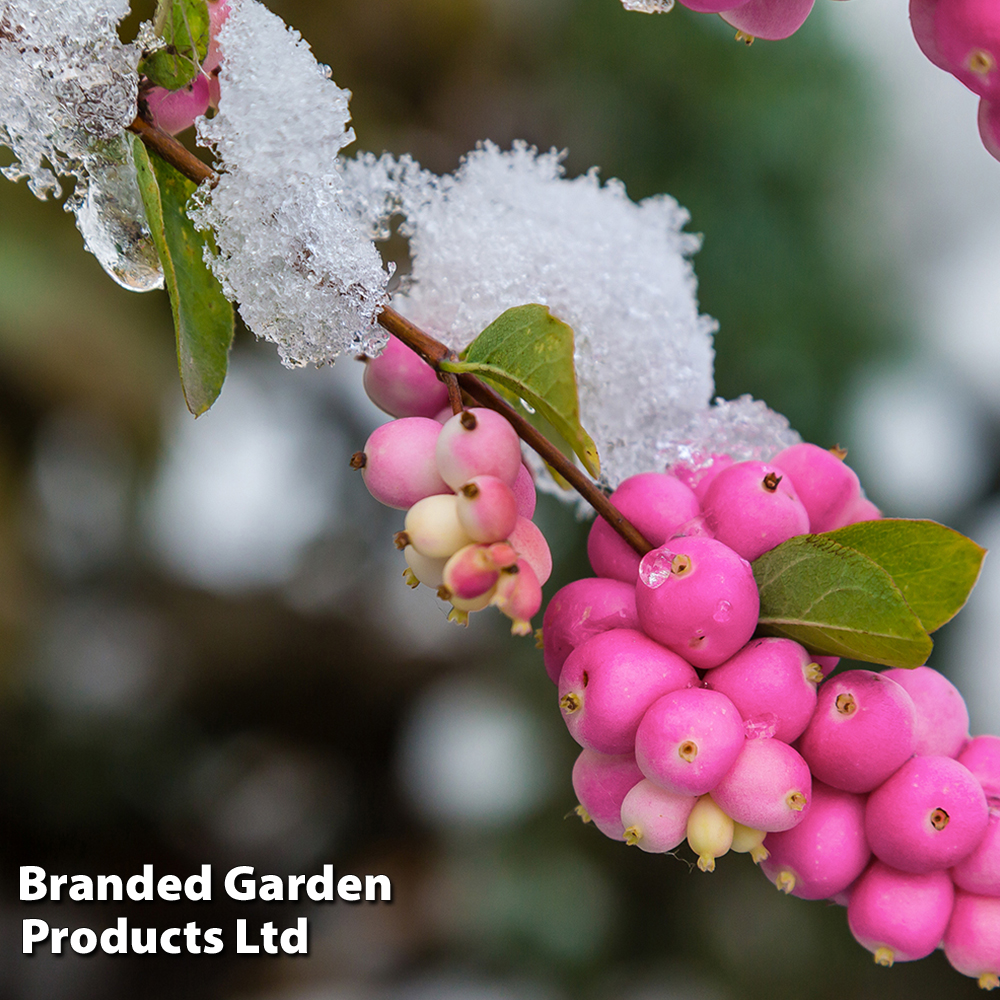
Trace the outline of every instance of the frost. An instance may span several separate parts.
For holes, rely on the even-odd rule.
[[[192,214],[200,226],[213,228],[219,253],[210,261],[228,296],[238,302],[241,316],[255,333],[276,343],[284,363],[290,366],[331,361],[344,350],[377,352],[386,339],[374,323],[386,300],[387,275],[378,253],[353,212],[345,210],[342,175],[337,164],[339,151],[354,140],[354,131],[347,129],[349,93],[332,82],[328,69],[318,64],[301,36],[256,0],[241,0],[227,20],[218,38],[223,54],[219,113],[213,120],[198,120],[198,140],[215,148],[220,178],[214,189],[202,196],[202,207]]]
[[[671,198],[660,196],[635,204],[617,180],[601,184],[595,172],[566,180],[559,154],[539,154],[522,143],[506,153],[487,143],[469,155],[455,175],[439,178],[419,172],[415,165],[368,160],[372,217],[393,198],[412,240],[413,272],[393,304],[408,318],[459,351],[506,308],[530,302],[541,303],[574,328],[582,423],[598,443],[605,477],[610,485],[659,463],[658,442],[673,429],[686,427],[695,413],[708,407],[713,390],[711,338],[715,323],[698,313],[693,272],[688,257],[698,246],[697,238],[681,231],[689,217]]]
[[[666,13],[672,9],[674,5],[674,0],[622,0],[623,7],[627,10],[653,14],[658,13]]]
[[[787,418],[769,409],[763,402],[745,395],[731,401],[717,399],[712,407],[694,414],[688,426],[664,436],[657,446],[659,469],[679,461],[697,469],[711,463],[711,454],[729,454],[737,461],[769,459],[785,448],[800,442],[801,438],[790,426]]]
[[[9,180],[27,179],[30,190],[40,198],[63,194],[58,177],[76,177],[75,188],[65,207],[74,212],[85,243],[115,280],[129,289],[144,290],[162,285],[158,262],[147,228],[136,182],[130,144],[123,133],[136,114],[138,46],[121,44],[115,28],[130,8],[127,0],[0,0],[0,143],[11,148],[16,160],[1,171]]]

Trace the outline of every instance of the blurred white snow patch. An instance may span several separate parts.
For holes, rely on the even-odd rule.
[[[239,303],[241,316],[257,335],[275,342],[285,365],[329,362],[345,351],[377,352],[386,339],[374,323],[387,298],[388,275],[375,248],[343,206],[337,160],[340,149],[354,141],[354,131],[347,129],[349,93],[332,82],[329,69],[317,63],[304,39],[256,0],[240,0],[218,35],[223,57],[219,113],[212,119],[198,119],[198,141],[213,147],[219,159],[220,183],[200,196],[205,206],[194,214],[200,226],[214,228],[219,254],[211,263],[228,296]]]
[[[929,308],[921,312],[925,338],[930,342],[931,348],[942,355],[976,391],[984,403],[996,414],[1000,414],[1000,262],[1000,238],[992,227],[977,226],[966,234],[966,240],[943,264],[928,275]]]
[[[665,13],[671,10],[674,5],[674,0],[622,0],[622,4],[625,10],[654,14],[657,13]]]
[[[299,377],[293,379],[279,368],[242,363],[235,357],[220,401],[197,421],[179,404],[169,428],[169,439],[149,498],[147,522],[152,548],[171,571],[194,584],[222,592],[236,592],[285,583],[293,576],[303,549],[322,534],[337,515],[342,456],[335,453]]]
[[[0,6],[0,143],[11,148],[16,160],[1,171],[9,180],[27,179],[30,190],[40,198],[62,194],[58,176],[77,178],[75,188],[65,207],[74,213],[88,250],[94,254],[111,277],[124,287],[141,292],[162,286],[162,276],[147,225],[133,165],[131,139],[123,132],[137,112],[139,42],[125,46],[117,36],[117,23],[130,12],[127,0],[8,0]]]
[[[998,733],[1000,714],[1000,593],[1000,502],[994,501],[967,532],[970,538],[989,550],[978,582],[963,610],[949,626],[948,662],[947,667],[948,676],[962,692],[969,708],[972,734]]]
[[[597,442],[605,476],[610,484],[656,465],[658,444],[709,404],[713,391],[711,339],[716,323],[698,312],[695,277],[689,259],[700,243],[697,237],[682,231],[689,216],[673,199],[662,195],[634,204],[619,181],[600,182],[595,171],[567,180],[559,153],[539,153],[521,142],[505,153],[489,142],[469,154],[457,173],[437,179],[401,161],[395,208],[406,218],[402,231],[410,236],[414,270],[393,302],[406,316],[458,351],[508,308],[531,302],[542,303],[574,329],[582,423]]]
[[[945,522],[986,488],[993,464],[984,428],[960,383],[948,376],[946,366],[913,365],[900,369],[873,373],[863,378],[854,388],[849,417],[849,460],[870,495],[891,516],[934,518]]]
[[[555,778],[542,726],[524,706],[502,690],[473,680],[453,678],[432,686],[418,698],[402,736],[397,765],[402,784],[416,811],[440,829],[453,830],[457,827],[499,828],[524,818],[545,800]]]

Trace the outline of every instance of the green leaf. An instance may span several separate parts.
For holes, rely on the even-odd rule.
[[[153,240],[159,254],[174,321],[180,377],[188,409],[197,417],[210,408],[219,394],[226,376],[228,357],[234,331],[233,305],[225,298],[221,286],[204,260],[205,235],[195,229],[184,208],[196,186],[159,157],[150,155],[141,141],[134,138],[134,152],[139,184]]]
[[[986,550],[955,530],[929,520],[882,519],[855,524],[829,533],[827,537],[872,559],[888,572],[927,632],[932,632],[953,618],[966,602],[979,576]]]
[[[164,40],[164,47],[144,56],[140,62],[139,69],[153,84],[171,90],[177,90],[187,85],[194,79],[207,55],[210,39],[210,20],[207,0],[160,0],[154,19],[154,27],[158,36]]]
[[[509,309],[489,325],[463,353],[459,362],[442,362],[440,368],[457,373],[471,373],[522,400],[534,411],[525,414],[526,418],[544,433],[546,421],[570,445],[590,474],[596,477],[601,469],[596,445],[580,424],[577,386],[574,362],[574,337],[572,328],[551,315],[546,305],[528,304]]]
[[[841,656],[896,667],[916,667],[925,663],[933,644],[917,615],[909,605],[890,574],[872,558],[840,543],[827,534],[796,536],[759,557],[752,565],[761,600],[758,633],[793,638],[816,654]]]

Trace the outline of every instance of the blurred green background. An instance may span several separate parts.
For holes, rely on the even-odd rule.
[[[0,803],[3,820],[0,996],[18,1000],[144,998],[317,1000],[380,997],[793,998],[974,996],[975,985],[951,972],[941,956],[884,971],[850,938],[842,908],[780,896],[743,856],[725,858],[712,876],[693,870],[688,856],[655,858],[610,842],[574,818],[569,773],[577,750],[563,728],[539,652],[484,614],[465,633],[449,625],[431,596],[405,589],[390,538],[400,518],[373,503],[346,464],[379,419],[360,396],[360,367],[345,359],[330,371],[286,372],[272,348],[238,331],[231,378],[214,410],[196,423],[183,412],[166,296],[129,294],[107,280],[62,209],[4,181],[0,190]],[[718,318],[716,390],[727,399],[749,392],[786,415],[808,441],[850,444],[847,402],[855,378],[913,350],[897,259],[876,226],[864,228],[868,179],[884,153],[873,77],[833,35],[824,8],[789,42],[744,47],[721,20],[677,9],[663,18],[624,13],[617,0],[274,0],[268,5],[302,33],[341,86],[350,88],[359,149],[405,153],[443,173],[481,138],[565,149],[571,176],[597,164],[638,198],[666,191],[687,207],[705,245],[695,258],[702,311]],[[56,873],[191,873],[211,862],[220,896],[222,872],[239,863],[278,873],[313,872],[329,861],[342,873],[387,872],[394,881],[392,906],[239,907],[235,903],[27,908],[16,903],[17,865],[39,864]],[[195,958],[20,957],[21,917],[102,927],[124,914],[134,926],[231,925],[237,916],[290,922],[300,912],[311,918],[309,959]],[[582,526],[559,504],[543,500],[539,517],[558,560],[547,593],[585,571]],[[955,508],[958,528],[991,491],[991,475]]]

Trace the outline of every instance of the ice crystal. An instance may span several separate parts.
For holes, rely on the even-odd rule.
[[[536,152],[522,143],[506,153],[487,143],[469,155],[455,175],[439,178],[420,173],[410,164],[394,171],[384,160],[368,162],[379,178],[370,185],[376,196],[394,186],[395,205],[405,218],[404,231],[411,234],[412,276],[393,304],[408,317],[458,351],[507,308],[529,302],[541,303],[574,328],[582,421],[597,443],[608,484],[652,467],[658,460],[658,443],[673,428],[681,428],[709,404],[712,392],[712,320],[698,314],[693,273],[688,257],[698,246],[697,238],[682,231],[688,217],[672,198],[660,196],[635,204],[619,181],[600,182],[594,171],[571,180],[565,178],[560,155]]]
[[[652,14],[657,13],[665,13],[671,10],[674,5],[674,0],[622,0],[623,7],[627,10],[648,13]]]
[[[386,301],[387,275],[372,241],[363,231],[356,214],[345,210],[342,175],[336,163],[340,150],[354,140],[354,131],[347,129],[349,92],[338,87],[298,34],[256,0],[237,2],[218,37],[223,56],[219,114],[198,122],[199,140],[214,147],[221,179],[194,214],[199,225],[213,228],[219,252],[211,263],[227,294],[237,302],[243,319],[256,334],[275,342],[283,361],[289,366],[330,361],[343,351],[377,351],[384,340],[374,322]]]
[[[121,44],[115,28],[129,10],[129,0],[0,0],[0,143],[10,147],[16,160],[1,171],[11,181],[26,178],[33,193],[41,198],[63,193],[57,177],[76,177],[76,186],[65,207],[74,212],[88,249],[121,285],[138,290],[159,287],[162,281],[139,196],[130,145],[123,131],[136,114],[138,46]]]

